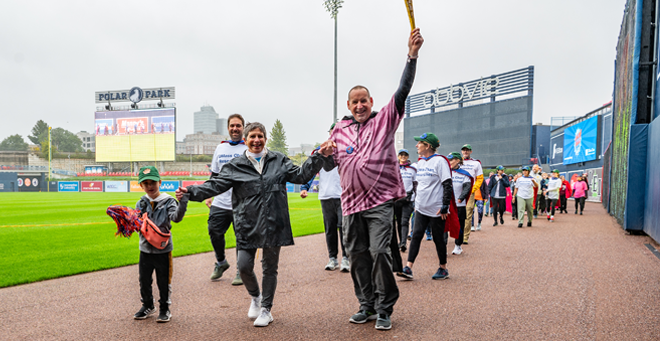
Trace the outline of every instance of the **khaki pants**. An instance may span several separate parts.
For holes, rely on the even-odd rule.
[[[468,242],[471,230],[473,213],[474,213],[475,203],[475,197],[474,193],[472,193],[466,205],[466,218],[464,226],[464,232],[463,243],[464,243]]]
[[[518,215],[518,223],[523,224],[525,213],[527,211],[528,222],[531,223],[533,218],[532,219],[533,213],[533,204],[534,198],[524,199],[517,195],[516,200]]]

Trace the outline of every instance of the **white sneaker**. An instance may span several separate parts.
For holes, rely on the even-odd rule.
[[[332,271],[334,271],[338,266],[339,265],[337,259],[335,258],[330,258],[328,263],[325,267],[325,270]]]
[[[343,257],[342,259],[340,271],[343,272],[349,272],[350,270],[350,262],[348,258],[347,257]]]
[[[248,313],[248,317],[252,319],[258,318],[260,314],[261,310],[261,307],[262,295],[257,296],[259,297],[252,297],[251,300],[251,304]]]
[[[481,231],[482,227],[481,228],[481,223],[479,223],[476,228],[476,231]]]
[[[260,313],[256,320],[254,322],[254,326],[257,327],[264,327],[269,325],[273,320],[273,318],[271,312],[266,308],[261,308]]]
[[[475,227],[473,225],[471,228],[471,231],[475,231]]]
[[[460,255],[462,252],[462,247],[458,245],[455,245],[455,247],[452,253],[452,254],[456,255]]]

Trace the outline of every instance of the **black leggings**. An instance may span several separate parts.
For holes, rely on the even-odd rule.
[[[578,205],[581,213],[584,209],[586,197],[582,197],[580,198],[575,198],[575,207],[576,213],[578,210]]]
[[[455,245],[459,246],[463,244],[465,227],[466,217],[467,213],[466,208],[465,206],[461,207],[457,207],[457,210],[460,227],[459,237],[455,240]],[[445,245],[447,242],[447,238],[445,238]],[[445,236],[447,235],[445,232]]]
[[[432,232],[433,240],[439,260],[439,264],[443,265],[447,264],[447,251],[446,244],[444,240],[445,220],[440,217],[430,217],[422,214],[417,211],[415,214],[415,223],[413,229],[412,238],[409,250],[408,258],[408,262],[414,263],[415,260],[419,252],[422,240],[427,226],[430,226]]]
[[[554,216],[555,212],[555,208],[557,201],[557,199],[552,199],[548,198],[546,201],[546,206],[548,211],[551,211],[550,215]]]
[[[502,218],[506,209],[506,199],[504,198],[491,198],[491,199],[493,203],[493,215],[495,222],[497,222],[498,212]]]

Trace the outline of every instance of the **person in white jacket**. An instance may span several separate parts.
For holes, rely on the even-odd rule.
[[[546,202],[546,206],[549,212],[548,211],[547,219],[552,222],[554,222],[554,218],[555,208],[557,202],[559,198],[559,192],[563,183],[559,177],[559,172],[556,168],[555,170],[553,170],[551,178],[548,180],[547,189],[545,190]]]

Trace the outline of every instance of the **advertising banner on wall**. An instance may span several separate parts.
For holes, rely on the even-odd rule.
[[[79,192],[80,190],[80,183],[77,181],[59,181],[58,184],[58,191],[61,192]]]
[[[128,181],[105,181],[104,184],[104,191],[107,192],[128,192]]]
[[[598,122],[598,117],[595,116],[566,128],[564,132],[563,163],[565,165],[594,160],[597,158],[597,144]]]
[[[41,190],[40,181],[39,177],[31,176],[19,175],[17,179],[18,188],[19,192],[37,192]]]
[[[143,191],[138,182],[139,181],[130,181],[130,192],[143,192]]]
[[[103,181],[81,181],[81,192],[103,192]]]
[[[173,192],[177,190],[179,186],[179,181],[162,181],[159,191],[164,192]]]
[[[57,192],[58,190],[58,182],[56,181],[49,181],[48,184],[48,191],[51,192]]]
[[[187,180],[189,181],[182,181],[181,187],[185,187],[193,185],[198,185],[202,184],[207,180],[197,180],[193,181]]]

